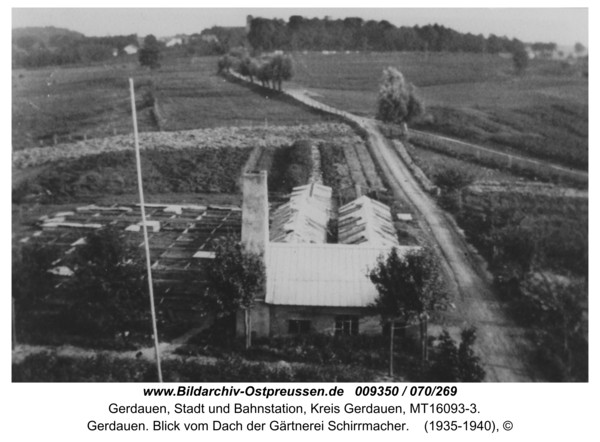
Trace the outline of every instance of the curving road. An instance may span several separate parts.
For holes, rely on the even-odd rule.
[[[525,336],[526,330],[515,325],[506,314],[502,305],[498,300],[489,283],[483,263],[466,242],[453,220],[437,206],[431,198],[419,185],[404,162],[399,157],[389,142],[380,132],[375,121],[350,114],[320,103],[307,96],[304,91],[288,90],[287,94],[308,106],[343,117],[357,124],[367,132],[369,146],[372,154],[384,173],[395,195],[411,203],[418,214],[417,219],[423,231],[440,253],[450,288],[454,295],[456,308],[445,317],[446,326],[457,334],[460,328],[472,325],[477,326],[478,336],[475,350],[481,358],[487,373],[486,380],[494,382],[520,382],[536,380],[525,364],[531,352],[531,344]]]

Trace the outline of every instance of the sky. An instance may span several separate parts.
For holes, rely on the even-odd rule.
[[[588,47],[588,8],[559,8],[375,8],[256,8],[235,7],[231,8],[39,8],[12,8],[12,28],[28,26],[55,26],[80,32],[88,36],[126,35],[135,33],[141,36],[153,34],[158,37],[199,32],[214,25],[225,26],[244,26],[247,15],[288,20],[291,15],[301,15],[307,17],[320,17],[329,16],[334,19],[355,16],[368,20],[387,20],[397,26],[411,26],[437,23],[461,32],[488,35],[492,33],[501,36],[515,37],[526,42],[554,42],[562,46],[573,46],[577,41]]]

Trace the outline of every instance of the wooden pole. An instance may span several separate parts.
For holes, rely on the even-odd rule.
[[[138,135],[134,87],[133,78],[129,79],[133,123],[134,127],[134,134],[136,158],[138,184],[141,208],[142,222],[143,231],[146,256],[150,302],[154,339],[156,362],[159,382],[162,382],[162,374],[161,370],[160,357],[154,300],[150,253],[147,229],[142,181],[141,161],[140,157]]]

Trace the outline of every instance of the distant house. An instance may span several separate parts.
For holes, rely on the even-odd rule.
[[[202,41],[209,43],[218,43],[219,41],[219,40],[216,35],[212,34],[204,34],[200,37]]]
[[[132,55],[137,53],[138,51],[138,47],[132,44],[130,44],[124,48],[125,53],[129,55]]]
[[[183,44],[183,42],[182,38],[176,37],[168,40],[165,44],[166,47],[172,47]]]
[[[331,214],[331,189],[317,184],[294,188],[290,201],[274,212],[270,230],[266,172],[245,174],[243,183],[244,199],[242,210],[242,242],[247,249],[263,255],[266,269],[266,289],[264,295],[258,298],[252,313],[252,331],[258,336],[265,336],[317,332],[331,334],[376,334],[382,331],[379,313],[371,306],[379,294],[367,275],[375,265],[378,257],[387,255],[394,246],[402,254],[418,247],[399,246],[393,227],[390,210],[387,206],[363,196],[342,207],[339,212],[340,244],[327,244],[327,223]],[[244,326],[243,314],[238,314],[238,334],[243,334]]]

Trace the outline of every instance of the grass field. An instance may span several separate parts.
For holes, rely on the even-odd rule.
[[[375,116],[377,93],[382,70],[389,66],[397,67],[409,81],[416,85],[431,116],[415,127],[507,151],[545,159],[586,170],[588,162],[588,81],[580,75],[579,68],[559,61],[545,60],[531,60],[528,71],[522,76],[515,75],[511,59],[490,55],[472,54],[416,53],[330,54],[309,53],[296,55],[297,71],[293,86],[299,88],[307,88],[315,94],[315,98],[335,107],[363,116]]]
[[[12,108],[13,150],[53,144],[55,134],[58,142],[101,137],[117,134],[129,134],[132,130],[128,78],[133,77],[136,84],[136,98],[138,110],[138,125],[141,132],[159,130],[147,98],[150,89],[158,102],[162,129],[167,131],[229,126],[284,125],[309,124],[323,121],[322,116],[303,107],[297,106],[279,98],[277,94],[262,96],[241,85],[231,83],[216,75],[217,58],[213,57],[191,58],[186,57],[163,60],[163,67],[153,73],[138,66],[136,59],[105,65],[13,71]]]

